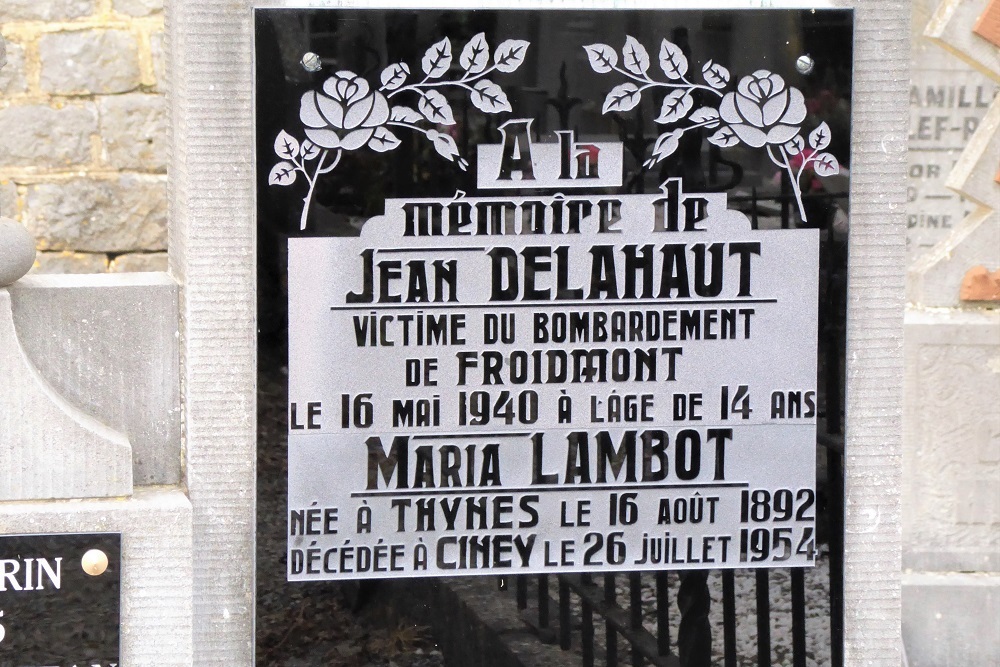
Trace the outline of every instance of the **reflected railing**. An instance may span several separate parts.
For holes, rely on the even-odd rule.
[[[791,656],[781,655],[777,663],[799,667],[826,662],[817,660],[817,647],[808,645],[807,618],[816,599],[806,595],[806,569],[800,568],[765,568],[753,570],[756,656],[741,654],[738,639],[737,570],[638,573],[527,575],[499,579],[502,593],[512,588],[522,617],[542,641],[579,653],[582,666],[653,665],[657,667],[708,667],[721,663],[725,667],[752,664],[762,667],[776,664],[771,632],[775,614],[771,602],[772,580],[778,576],[788,576]],[[843,372],[846,245],[835,238],[832,214],[825,222],[825,238],[821,252],[820,345],[820,381],[825,399],[819,412],[817,446],[825,452],[826,476],[825,480],[829,606],[829,666],[843,667],[843,553],[844,499]],[[715,588],[721,583],[721,656],[713,649],[712,594],[709,579]],[[748,206],[754,229],[759,225],[755,212],[761,199],[753,191],[749,197],[729,196],[732,204]],[[766,197],[781,208],[782,229],[791,226],[791,195]],[[847,193],[817,193],[808,196],[829,203],[847,199]],[[672,637],[672,609],[676,608],[676,642]]]

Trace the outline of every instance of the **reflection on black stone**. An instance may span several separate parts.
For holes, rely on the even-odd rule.
[[[121,567],[120,534],[68,534],[51,535],[0,536],[0,667],[95,665],[110,667],[119,663],[119,624]],[[99,553],[83,559],[92,550],[97,550],[107,557],[106,570]],[[84,570],[84,564],[93,565],[92,575]]]
[[[492,251],[494,274],[502,273],[514,301],[581,300],[608,302],[609,331],[627,331],[629,340],[709,340],[715,336],[715,310],[675,311],[668,299],[692,296],[713,298],[731,281],[746,296],[755,249],[694,242],[592,247],[584,272],[571,272],[568,249],[584,218],[599,211],[605,233],[633,224],[615,203],[623,195],[641,193],[727,193],[729,208],[747,214],[754,229],[822,228],[820,259],[820,333],[816,405],[822,427],[835,434],[840,424],[845,295],[853,19],[848,11],[513,11],[257,10],[258,255],[261,382],[258,464],[258,660],[263,664],[434,665],[423,634],[388,651],[371,641],[377,625],[399,628],[404,599],[410,600],[408,626],[447,625],[449,611],[431,598],[440,591],[422,580],[286,584],[287,377],[286,264],[288,236],[359,236],[367,220],[384,214],[386,199],[449,198],[450,202],[405,203],[407,238],[443,244],[473,233]],[[392,113],[385,122],[398,144],[390,150],[344,150],[334,170],[316,177],[310,204],[304,170],[290,186],[268,185],[276,136],[284,129],[304,141],[300,98],[346,70],[364,79],[371,110],[355,125],[326,118],[342,143],[377,115],[381,95]],[[781,159],[777,145],[724,144],[706,107],[718,114],[722,97],[762,67],[802,94],[806,111],[798,125],[812,147]],[[369,304],[450,301],[472,280],[487,282],[491,275],[451,279],[447,266],[383,257],[397,248],[375,248],[367,255],[341,258],[347,271],[364,267],[348,302]],[[407,84],[458,79],[476,68],[461,64],[461,52],[481,34],[492,49],[509,39],[531,43],[517,71],[490,74],[506,96],[510,111],[486,115],[461,85],[395,93],[383,71],[398,62],[410,68]],[[630,108],[601,109],[610,90],[636,79],[621,57],[616,69],[596,72],[581,47],[601,42],[618,49],[632,36],[649,51],[649,77],[669,85],[653,86]],[[680,652],[703,660],[723,629],[709,626],[706,582],[719,579],[692,572],[672,595],[683,616]],[[477,187],[477,151],[482,144],[507,145],[500,180],[510,180],[501,197],[528,197],[523,205],[468,200],[502,194]],[[816,514],[824,552],[837,542],[826,534],[840,531],[837,483],[822,464],[817,472],[819,497],[836,499]],[[397,314],[366,312],[356,318],[357,347],[399,344],[403,333],[392,328],[377,336],[375,323],[398,326]],[[559,186],[531,188],[543,170],[526,155],[526,143],[560,145]],[[701,231],[699,211],[676,208],[658,217],[659,232]],[[718,311],[723,339],[749,338],[752,309]],[[536,343],[555,341],[555,320],[591,314],[584,309],[543,312],[534,318]],[[423,61],[427,47],[447,38],[454,50],[449,68],[432,77]],[[581,188],[570,183],[570,172],[582,178],[620,171],[622,185]],[[503,235],[533,234],[533,246],[516,255],[496,248]],[[686,63],[684,75],[661,63],[661,40],[669,40]],[[622,142],[621,158],[611,159],[582,149],[598,142]],[[612,299],[664,299],[663,308],[628,310]],[[813,149],[827,151],[841,167],[839,178],[826,166],[811,160]],[[683,117],[664,121],[667,99],[691,106]],[[299,62],[307,51],[321,56],[321,70],[308,73]],[[831,137],[826,148],[816,149],[810,135],[825,123]],[[683,77],[696,84],[688,100],[675,94]],[[795,60],[807,52],[814,63],[810,72],[796,71]],[[653,273],[652,262],[663,256],[676,271]],[[633,278],[617,284],[611,268],[619,265]],[[577,327],[596,342],[602,326]],[[543,202],[559,201],[548,208],[567,212],[546,217]],[[448,112],[431,125],[426,118],[447,106]],[[728,79],[722,88],[710,83],[722,71]],[[680,321],[682,334],[671,334],[671,317]],[[331,144],[325,163],[331,164],[338,149]]]

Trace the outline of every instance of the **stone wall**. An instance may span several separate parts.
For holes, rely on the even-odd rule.
[[[1000,187],[1000,97],[1000,32],[978,30],[987,11],[1000,10],[996,0],[913,0],[914,31],[910,139],[909,269],[904,327],[902,628],[910,667],[989,666],[1000,664],[1000,412]]]
[[[38,256],[33,271],[48,273],[166,270],[166,202],[167,124],[164,75],[163,0],[1,0],[0,5],[0,30],[7,43],[8,64],[0,71],[0,214],[22,222],[37,239]]]

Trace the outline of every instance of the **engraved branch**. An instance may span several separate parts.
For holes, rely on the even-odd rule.
[[[367,80],[350,71],[339,71],[325,81],[320,89],[307,91],[300,100],[300,117],[306,138],[300,141],[283,129],[276,138],[273,150],[281,161],[274,165],[269,175],[269,185],[290,186],[302,175],[308,184],[300,220],[300,230],[306,228],[313,195],[318,177],[335,169],[345,152],[366,147],[377,152],[392,151],[402,143],[390,128],[402,128],[424,136],[441,157],[466,170],[468,164],[447,128],[456,124],[453,109],[441,89],[456,88],[466,91],[473,106],[485,113],[494,114],[513,111],[507,93],[487,75],[514,72],[524,61],[529,43],[523,40],[505,40],[492,50],[483,33],[479,33],[466,44],[459,55],[457,79],[448,75],[454,71],[451,40],[444,38],[427,49],[421,61],[423,79],[410,83],[411,70],[407,63],[393,63],[380,72],[380,88],[372,90]],[[415,106],[389,103],[404,92],[415,98]]]
[[[605,98],[602,113],[630,111],[639,104],[644,91],[655,88],[667,89],[656,123],[673,126],[656,137],[650,157],[642,164],[648,169],[677,151],[683,133],[696,128],[716,129],[707,141],[724,149],[741,144],[756,148],[764,147],[771,162],[788,175],[802,220],[807,220],[802,198],[801,177],[809,171],[822,178],[838,174],[841,168],[834,154],[822,151],[829,146],[831,135],[828,125],[823,122],[808,135],[808,148],[801,134],[801,126],[806,117],[806,105],[801,91],[786,84],[781,76],[763,69],[741,78],[735,91],[725,92],[732,79],[729,70],[711,59],[701,67],[702,83],[695,83],[689,76],[690,62],[680,47],[666,39],[661,40],[658,58],[665,80],[656,80],[650,75],[651,59],[645,47],[632,36],[628,36],[620,53],[607,44],[596,43],[584,47],[593,70],[599,74],[618,73],[629,80],[614,87]],[[719,97],[719,105],[695,107],[695,90]]]

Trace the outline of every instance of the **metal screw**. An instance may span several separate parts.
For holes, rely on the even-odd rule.
[[[322,68],[322,60],[318,54],[312,52],[308,52],[301,58],[301,64],[306,71],[313,72],[319,72]]]
[[[801,55],[796,62],[796,68],[798,72],[804,75],[807,75],[812,72],[815,66],[815,62],[813,58],[808,55]]]
[[[104,552],[99,549],[91,549],[86,552],[81,560],[82,569],[89,575],[94,576],[98,576],[102,574],[107,570],[109,562],[108,557]]]

